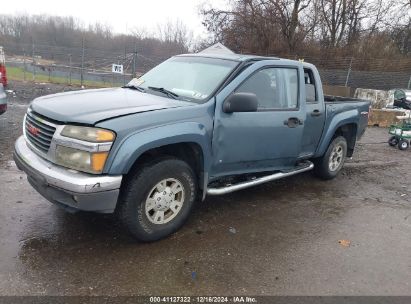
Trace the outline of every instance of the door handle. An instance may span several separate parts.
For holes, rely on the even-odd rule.
[[[293,117],[289,118],[290,119],[284,121],[284,125],[288,126],[290,128],[295,128],[299,125],[303,125],[303,121],[296,117]]]
[[[311,116],[316,117],[316,116],[320,116],[323,114],[319,111],[321,110],[315,109],[311,114]]]

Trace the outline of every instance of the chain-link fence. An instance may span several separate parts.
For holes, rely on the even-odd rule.
[[[111,86],[119,86],[124,84],[134,77],[144,73],[167,58],[145,53],[136,45],[131,48],[124,48],[124,52],[112,52],[86,48],[84,41],[79,41],[79,47],[73,48],[30,44],[18,44],[10,43],[4,44],[9,78],[11,79],[41,82],[52,82],[100,87]],[[411,88],[411,58],[393,59],[388,58],[376,59],[366,59],[350,57],[346,58],[325,56],[309,57],[287,56],[292,59],[300,59],[315,64],[319,70],[324,85],[350,87],[352,92],[357,88],[385,90],[396,88]],[[123,65],[123,74],[112,73],[112,64]]]
[[[359,88],[383,90],[389,90],[395,88],[411,88],[411,58],[392,59],[390,58],[379,58],[381,59],[348,57],[338,58],[308,57],[303,57],[304,61],[312,63],[318,68],[324,85],[349,87],[353,90]],[[299,58],[294,56],[293,59]]]
[[[86,48],[83,41],[82,46],[73,48],[42,45],[30,44],[17,44],[9,43],[4,46],[6,54],[6,60],[8,75],[10,79],[40,82],[50,82],[100,87],[124,85],[132,78],[141,74],[168,58],[149,55],[145,55],[139,52],[137,47],[130,49],[125,48],[123,52],[112,52]],[[122,73],[112,73],[112,64],[124,66]]]

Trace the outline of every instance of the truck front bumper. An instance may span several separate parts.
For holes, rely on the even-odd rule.
[[[120,191],[122,176],[94,175],[83,173],[56,165],[42,158],[32,151],[27,145],[23,135],[16,142],[15,146],[14,157],[15,162],[18,168],[26,173],[30,184],[44,197],[51,202],[56,204],[64,208],[68,211],[74,212],[79,210],[103,213],[113,213],[117,203]]]

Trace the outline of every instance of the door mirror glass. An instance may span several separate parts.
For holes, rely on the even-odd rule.
[[[223,106],[223,112],[227,113],[242,112],[256,112],[258,108],[258,100],[256,95],[252,93],[242,93],[238,92],[231,95],[224,101]]]

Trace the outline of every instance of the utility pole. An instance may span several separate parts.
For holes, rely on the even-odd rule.
[[[84,37],[83,35],[82,42],[82,52],[81,69],[81,87],[83,87],[84,77],[84,58],[85,48],[84,41]]]
[[[411,89],[411,75],[408,83],[408,89]]]

